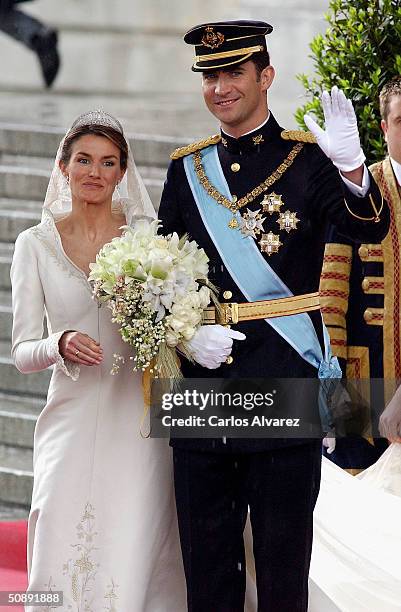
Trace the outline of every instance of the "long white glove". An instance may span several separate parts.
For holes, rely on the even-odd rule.
[[[401,441],[401,387],[399,387],[380,417],[379,424],[379,431],[382,436],[392,441]]]
[[[199,328],[191,340],[185,343],[185,347],[195,361],[202,366],[209,369],[216,369],[225,361],[232,351],[233,339],[240,340],[245,340],[246,336],[242,333],[219,325],[204,325]]]
[[[351,100],[347,99],[343,91],[334,86],[330,92],[324,91],[321,97],[325,123],[325,131],[314,121],[312,117],[305,115],[304,120],[308,128],[314,135],[318,144],[327,157],[331,159],[333,163],[340,171],[349,172],[358,168],[363,164],[366,159],[360,144],[356,115]]]

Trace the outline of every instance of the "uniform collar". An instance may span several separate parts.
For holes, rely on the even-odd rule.
[[[282,130],[275,119],[271,112],[270,112],[268,117],[262,125],[248,133],[238,138],[233,137],[221,130],[222,144],[225,149],[231,153],[235,154],[250,153],[254,152],[255,153],[262,151],[272,139],[277,137],[277,136]]]
[[[401,185],[401,164],[390,157],[391,164],[397,181],[397,183],[400,187]]]

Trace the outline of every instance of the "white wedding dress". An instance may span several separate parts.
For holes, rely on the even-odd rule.
[[[401,443],[391,445],[376,463],[355,478],[323,457],[321,488],[314,514],[314,537],[310,576],[310,595],[309,612],[401,612]]]
[[[314,514],[314,535],[309,580],[309,601],[308,612],[401,612],[401,444],[392,444],[375,464],[355,478],[327,459],[323,457],[321,487]],[[248,519],[245,530],[245,544],[247,555],[247,601],[246,612],[257,612],[257,602],[254,565],[252,553],[252,535]]]
[[[93,300],[87,277],[65,256],[52,213],[46,209],[41,224],[23,232],[17,239],[12,267],[13,305],[14,309],[13,354],[17,367],[24,372],[38,371],[54,365],[46,406],[39,416],[35,432],[34,451],[34,486],[28,540],[29,590],[64,591],[64,603],[61,610],[77,612],[186,612],[185,586],[175,511],[171,453],[167,440],[142,438],[140,432],[143,404],[141,375],[131,371],[128,346],[121,341],[117,327],[111,323],[111,311]],[[104,351],[104,360],[100,366],[82,367],[62,359],[58,351],[58,341],[64,330],[78,330],[99,341]],[[110,375],[114,352],[127,358],[118,375]],[[44,311],[47,316],[49,337],[42,340]],[[26,607],[31,612],[45,612],[50,607]]]

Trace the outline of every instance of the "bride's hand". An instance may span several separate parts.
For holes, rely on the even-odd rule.
[[[64,332],[59,341],[59,350],[62,357],[79,364],[88,366],[100,364],[103,358],[103,352],[100,344],[86,334],[75,331]]]

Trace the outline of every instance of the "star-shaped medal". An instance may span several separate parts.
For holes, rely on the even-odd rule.
[[[244,236],[250,236],[256,239],[257,235],[264,231],[263,224],[265,218],[260,215],[260,209],[253,211],[247,208],[247,213],[244,213],[241,217],[241,231]]]
[[[287,210],[283,213],[280,213],[279,219],[277,219],[277,223],[279,223],[281,231],[286,229],[287,233],[294,229],[297,229],[297,224],[300,220],[297,217],[295,212],[291,212]]]
[[[260,242],[260,248],[261,252],[265,253],[269,256],[273,254],[273,253],[277,253],[282,243],[280,242],[279,235],[274,234],[272,231],[267,234],[262,234]]]
[[[282,205],[284,204],[282,200],[282,196],[274,192],[265,195],[262,201],[263,211],[269,213],[271,216],[275,212],[279,212]]]

